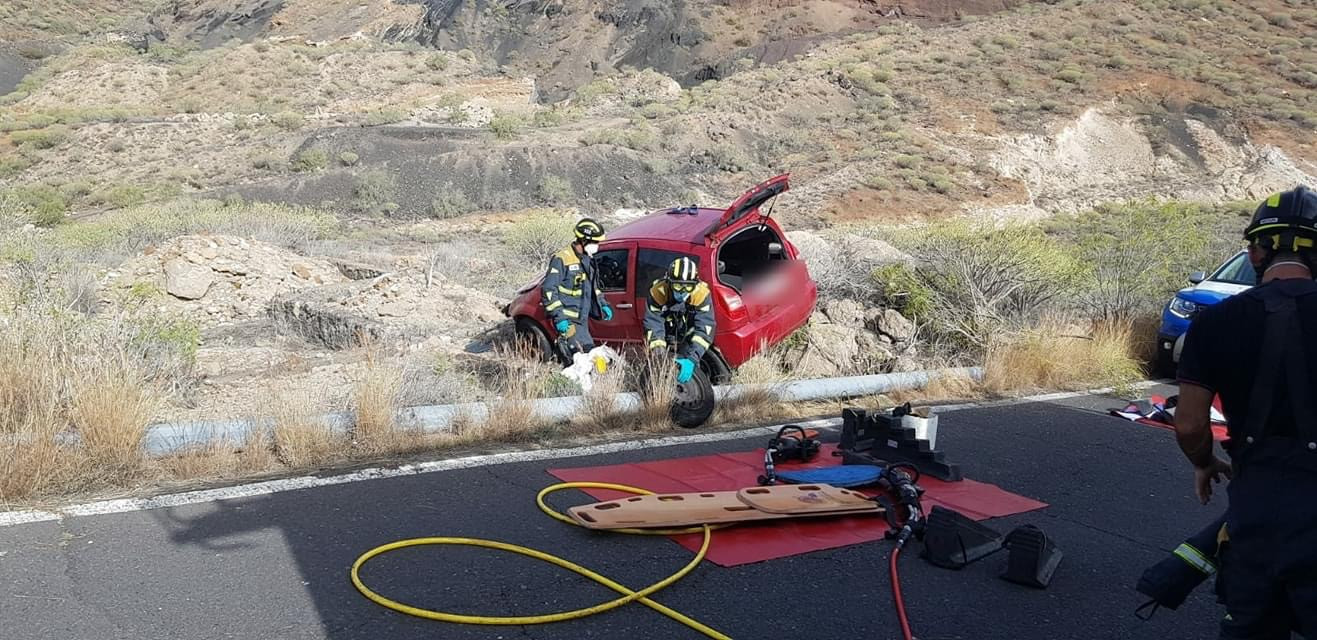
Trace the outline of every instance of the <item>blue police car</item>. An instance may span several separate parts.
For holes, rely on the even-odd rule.
[[[1199,271],[1190,275],[1191,286],[1178,291],[1163,310],[1161,326],[1158,333],[1158,370],[1164,375],[1173,376],[1180,357],[1184,336],[1192,321],[1202,309],[1250,288],[1257,282],[1255,272],[1245,252],[1241,251],[1224,263],[1209,275]]]

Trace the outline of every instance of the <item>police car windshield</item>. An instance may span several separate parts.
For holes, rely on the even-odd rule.
[[[1242,285],[1256,285],[1256,273],[1246,253],[1240,253],[1225,264],[1210,278],[1211,281]]]

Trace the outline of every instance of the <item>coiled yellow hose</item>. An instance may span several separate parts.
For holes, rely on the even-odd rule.
[[[376,547],[359,557],[352,565],[350,574],[353,584],[365,597],[389,609],[421,618],[461,624],[498,625],[533,625],[577,619],[605,612],[633,602],[638,602],[711,638],[730,640],[728,636],[650,599],[649,596],[681,580],[703,561],[707,553],[714,527],[707,525],[683,529],[619,529],[612,532],[639,535],[665,535],[703,533],[703,542],[695,557],[681,569],[664,579],[636,592],[606,577],[565,559],[527,547],[484,539],[456,537],[432,537],[403,540]],[[622,597],[590,607],[545,615],[495,617],[458,614],[430,610],[412,606],[389,599],[374,592],[363,583],[359,575],[360,568],[372,558],[397,549],[427,545],[455,545],[479,547],[519,554],[558,566],[588,578],[620,593]],[[581,526],[569,517],[549,507],[544,500],[549,494],[566,489],[608,489],[639,495],[653,495],[652,491],[618,484],[591,482],[569,482],[549,486],[539,492],[536,501],[540,509],[554,519],[576,526]]]

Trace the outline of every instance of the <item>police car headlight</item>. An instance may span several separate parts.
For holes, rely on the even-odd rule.
[[[1201,306],[1198,304],[1175,296],[1169,304],[1169,311],[1176,316],[1187,319],[1190,318],[1200,310]]]

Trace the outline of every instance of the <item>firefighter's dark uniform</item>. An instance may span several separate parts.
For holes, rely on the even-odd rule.
[[[657,280],[650,288],[644,324],[646,344],[651,351],[672,346],[678,348],[678,356],[689,359],[697,363],[712,346],[716,328],[711,291],[707,283],[699,282],[684,302],[678,302],[667,280]]]
[[[1229,503],[1217,588],[1228,608],[1222,627],[1221,638],[1288,639],[1292,628],[1309,638],[1317,638],[1317,391],[1313,364],[1317,362],[1317,283],[1302,278],[1271,281],[1204,310],[1192,324],[1184,344],[1179,379],[1219,393],[1229,426],[1231,462],[1234,476],[1228,487]]]
[[[589,255],[579,255],[569,247],[551,257],[548,270],[541,287],[542,302],[551,327],[563,320],[569,321],[570,327],[567,332],[558,336],[558,341],[567,356],[576,351],[587,352],[595,346],[589,331],[589,318],[603,319],[603,296],[597,287],[592,261]]]

